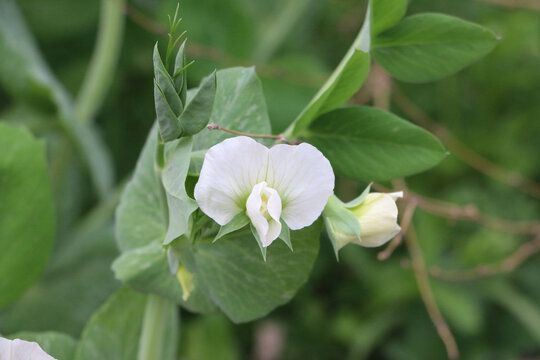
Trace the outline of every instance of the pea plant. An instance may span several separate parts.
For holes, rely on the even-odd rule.
[[[153,51],[155,121],[129,181],[116,193],[111,193],[112,177],[98,136],[91,122],[96,103],[91,84],[87,103],[75,104],[47,69],[31,41],[19,41],[30,36],[13,1],[0,0],[0,15],[2,62],[0,69],[4,76],[16,65],[25,67],[7,87],[8,92],[42,100],[59,119],[59,125],[84,159],[94,191],[104,200],[105,208],[115,207],[114,237],[120,253],[112,262],[112,272],[122,285],[90,318],[78,340],[59,333],[41,332],[6,334],[0,341],[0,359],[119,360],[176,359],[181,310],[204,316],[222,311],[234,324],[252,321],[289,302],[308,280],[319,251],[320,241],[330,241],[337,261],[343,246],[379,247],[401,233],[397,204],[404,195],[402,191],[391,192],[380,185],[428,170],[444,159],[448,152],[435,135],[387,110],[372,106],[350,106],[348,101],[365,83],[371,68],[378,66],[397,79],[413,83],[431,82],[455,73],[489,53],[498,40],[492,31],[467,21],[443,14],[425,13],[405,17],[407,1],[370,0],[361,30],[345,55],[318,92],[282,133],[273,135],[262,86],[254,67],[232,67],[211,72],[197,87],[188,89],[187,73],[198,64],[189,61],[185,50],[191,46],[179,29],[181,24],[177,11],[170,19],[169,40],[166,45],[157,43]],[[54,204],[46,166],[59,166],[56,159],[47,159],[43,140],[37,140],[27,129],[4,122],[0,126],[0,308],[12,304],[36,281],[48,260],[55,235],[54,207],[66,204]],[[334,194],[336,176],[370,184],[349,202]],[[54,152],[58,157],[66,145],[64,140],[48,139],[59,151]],[[453,344],[447,345],[449,358],[458,356]],[[68,246],[58,262],[71,260]],[[89,282],[82,286],[99,288],[100,283]],[[84,242],[84,230],[75,241]],[[407,212],[400,217],[408,223]]]

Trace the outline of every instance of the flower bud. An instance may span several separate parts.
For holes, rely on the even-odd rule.
[[[344,203],[334,196],[330,198],[323,214],[328,234],[336,252],[346,245],[352,243],[367,247],[373,247],[380,246],[394,237],[401,229],[397,222],[398,210],[395,201],[403,195],[402,192],[390,193],[368,193],[366,191],[356,199],[348,203]]]
[[[398,209],[395,202],[404,195],[401,191],[394,193],[372,193],[368,194],[362,203],[354,208],[350,209],[357,218],[360,225],[360,240],[359,244],[366,247],[376,247],[385,243],[398,234],[401,229],[397,222],[398,218]]]

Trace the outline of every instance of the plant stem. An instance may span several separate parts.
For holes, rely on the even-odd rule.
[[[222,127],[217,124],[213,123],[212,123],[207,126],[208,131],[209,130],[218,130],[222,131],[241,136],[245,136],[255,138],[261,138],[276,139],[284,142],[288,142],[283,136],[282,134],[277,135],[261,134],[246,133],[233,130]]]
[[[164,342],[166,338],[167,322],[170,315],[169,307],[172,305],[170,301],[157,295],[148,295],[143,321],[138,353],[138,360],[160,360],[163,358],[164,350]]]
[[[124,0],[101,0],[101,8],[100,21],[96,45],[89,68],[76,101],[74,110],[77,121],[83,124],[87,124],[91,122],[104,99],[117,63],[118,58],[121,48],[121,42],[123,33],[124,17]]]

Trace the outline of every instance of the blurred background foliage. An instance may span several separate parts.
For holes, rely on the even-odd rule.
[[[48,106],[10,91],[9,79],[4,76],[0,87],[0,120],[27,126],[38,136],[46,139],[58,222],[55,249],[42,278],[17,301],[0,313],[0,332],[58,330],[77,337],[90,315],[119,285],[109,268],[117,253],[113,231],[113,213],[121,186],[129,176],[155,117],[152,92],[152,47],[157,40],[164,45],[167,17],[176,8],[176,0],[133,0],[127,3],[125,29],[118,65],[105,100],[95,120],[114,167],[116,187],[101,202],[92,187],[79,155],[60,129],[56,115]],[[411,103],[432,119],[422,124],[439,135],[452,153],[433,170],[407,179],[408,187],[416,193],[462,206],[473,204],[484,215],[516,221],[537,221],[540,214],[539,193],[528,194],[485,175],[495,168],[490,164],[477,170],[468,165],[478,153],[499,166],[540,182],[540,11],[535,2],[520,1],[411,0],[407,13],[440,12],[478,23],[495,31],[502,38],[495,50],[479,62],[447,79],[421,85],[392,82],[390,107],[399,115],[412,120]],[[273,350],[283,359],[444,359],[446,350],[430,319],[418,289],[405,245],[384,262],[377,259],[378,250],[346,246],[337,263],[328,240],[323,237],[321,251],[310,280],[290,303],[278,309],[261,321],[235,326],[222,315],[204,317],[182,312],[180,358],[189,360],[254,358],[269,359]],[[255,65],[263,84],[274,133],[282,132],[318,89],[346,51],[361,25],[367,2],[357,0],[185,0],[181,2],[182,26],[187,31],[189,56],[196,61],[188,73],[191,88],[215,68]],[[431,284],[436,301],[456,339],[463,359],[530,359],[540,357],[540,258],[537,245],[513,271],[483,277],[481,272],[463,281],[440,280],[437,269],[468,269],[505,260],[531,238],[530,234],[516,234],[499,221],[500,231],[473,221],[459,221],[457,214],[441,217],[419,208],[413,220],[426,265],[434,271]],[[48,65],[69,94],[78,94],[93,52],[100,12],[100,1],[42,0],[19,0],[18,5]],[[388,84],[374,78],[352,101],[371,104],[374,93]],[[353,197],[364,185],[338,180],[338,193],[343,197]]]

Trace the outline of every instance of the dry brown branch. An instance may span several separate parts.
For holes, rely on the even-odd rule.
[[[459,358],[459,352],[456,341],[437,304],[432,291],[428,274],[422,252],[417,239],[414,226],[410,225],[405,236],[405,242],[411,257],[411,264],[421,296],[427,311],[437,331],[445,346],[447,353],[449,359],[455,359]]]
[[[400,221],[402,228],[400,232],[388,245],[383,251],[379,252],[377,256],[378,260],[382,261],[388,259],[393,253],[398,246],[402,243],[403,237],[411,223],[413,218],[414,212],[416,208],[417,204],[413,201],[409,201],[406,206],[402,214]]]
[[[503,232],[521,235],[535,235],[540,234],[540,222],[534,221],[514,221],[491,216],[485,214],[479,211],[477,207],[473,204],[462,206],[448,202],[423,196],[415,193],[409,190],[404,190],[404,196],[403,201],[409,202],[414,201],[418,207],[434,215],[454,220],[461,220],[475,222],[486,227]],[[395,191],[375,183],[371,186],[376,190],[386,192]]]
[[[476,1],[480,1],[493,4],[511,8],[521,8],[535,10],[540,10],[540,1],[536,0],[478,0]]]
[[[455,137],[447,128],[431,119],[427,114],[400,91],[395,89],[393,99],[396,104],[411,120],[428,129],[438,136],[448,149],[452,153],[474,169],[498,181],[520,190],[536,198],[540,198],[540,184],[514,171],[506,169],[481,156]]]
[[[532,256],[540,252],[540,236],[538,236],[533,239],[523,244],[514,252],[511,255],[500,261],[495,263],[477,266],[471,269],[461,270],[445,270],[437,267],[433,267],[429,270],[429,274],[434,277],[444,280],[451,281],[467,281],[500,274],[512,272]]]

